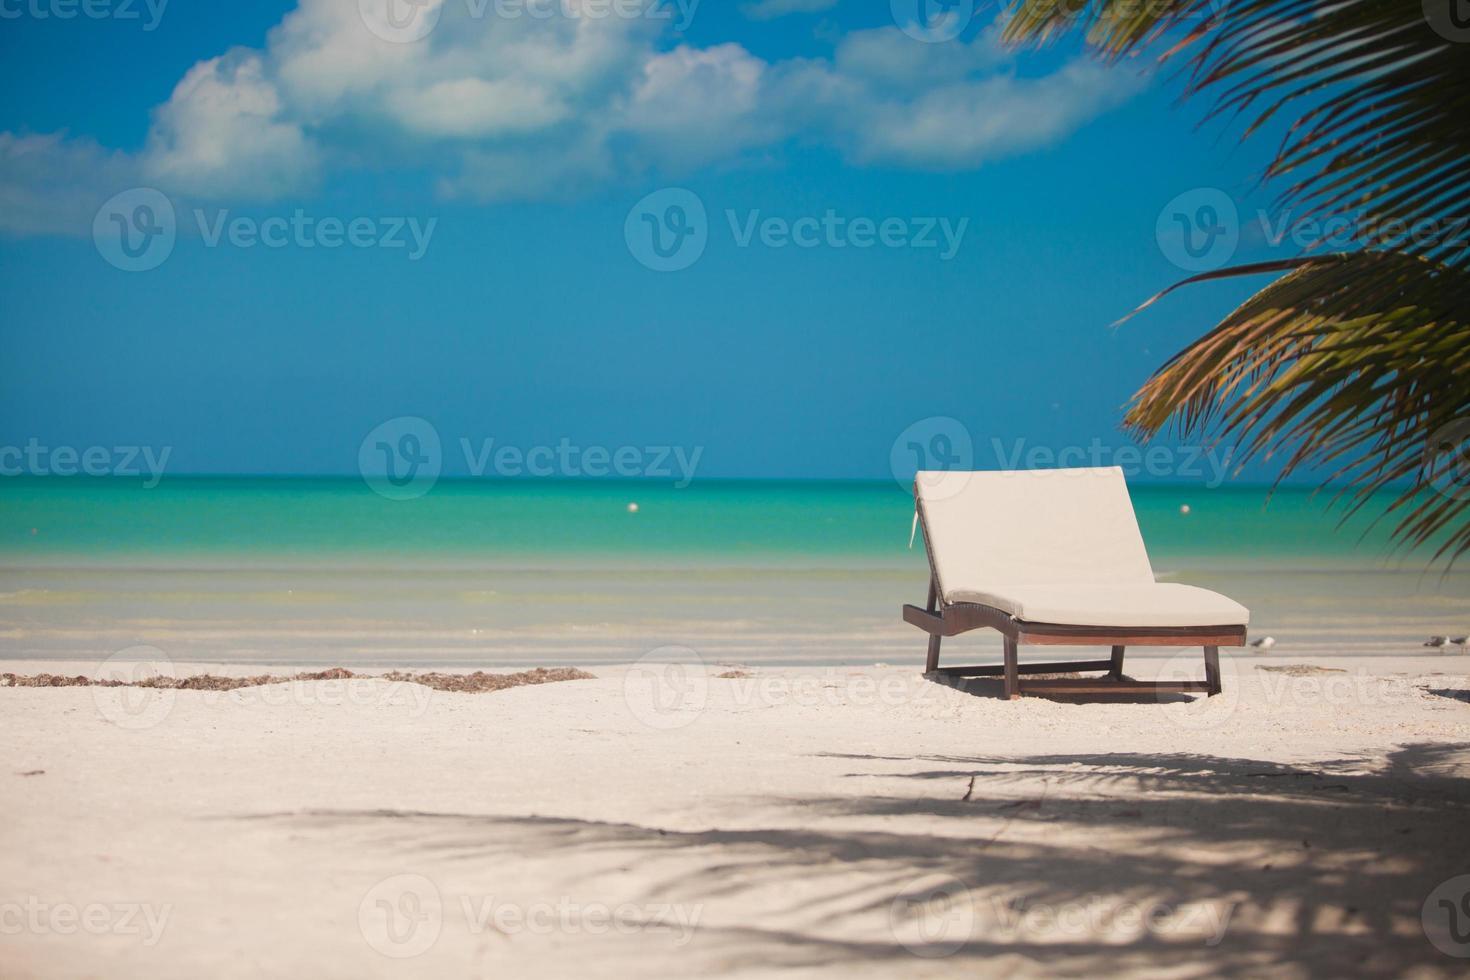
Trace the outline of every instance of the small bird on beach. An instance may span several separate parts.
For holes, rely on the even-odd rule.
[[[1436,635],[1430,637],[1427,641],[1423,643],[1423,646],[1431,648],[1439,649],[1449,645],[1449,638],[1445,636]]]
[[[1250,646],[1263,653],[1268,652],[1276,643],[1275,638],[1268,635],[1255,640],[1251,641]]]
[[[1467,646],[1470,646],[1470,636],[1462,636],[1449,639],[1451,643],[1459,647],[1462,654],[1466,652]]]

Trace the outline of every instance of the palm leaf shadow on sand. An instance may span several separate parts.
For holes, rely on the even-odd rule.
[[[1116,754],[995,757],[823,755],[864,764],[851,777],[893,779],[926,787],[922,793],[731,801],[734,813],[782,816],[781,825],[692,831],[596,820],[399,811],[307,811],[226,818],[286,824],[293,837],[310,841],[317,834],[403,855],[404,863],[427,874],[480,879],[489,895],[512,867],[544,894],[593,896],[608,873],[636,866],[646,873],[643,900],[702,904],[709,911],[680,964],[702,970],[737,964],[777,969],[864,962],[921,963],[890,928],[893,903],[918,877],[942,875],[964,882],[976,907],[1011,916],[1009,929],[982,924],[945,962],[955,965],[1006,956],[1058,976],[1169,970],[1179,975],[1303,975],[1279,963],[1309,961],[1312,971],[1391,977],[1414,965],[1450,970],[1455,964],[1435,951],[1417,929],[1422,902],[1437,883],[1470,869],[1462,834],[1470,811],[1470,746],[1409,745],[1384,760],[1287,765],[1191,754]],[[1094,935],[1014,928],[1015,916],[1093,900],[1177,909],[1223,903],[1233,913],[1219,945],[1147,930],[1123,943]]]

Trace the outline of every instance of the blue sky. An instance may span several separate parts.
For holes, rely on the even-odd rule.
[[[976,467],[997,466],[996,447],[1123,446],[1121,407],[1150,371],[1262,283],[1238,282],[1191,288],[1115,331],[1107,324],[1186,272],[1159,216],[1179,195],[1222,194],[1242,221],[1237,259],[1270,255],[1249,222],[1270,197],[1253,189],[1269,139],[1241,147],[1227,126],[1196,127],[1203,105],[1175,106],[1178,89],[1141,59],[1104,68],[1072,45],[1016,55],[995,43],[993,13],[977,12],[949,42],[913,38],[886,5],[814,0],[714,3],[659,17],[518,16],[495,0],[447,0],[426,37],[402,41],[354,0],[222,4],[192,0],[96,7],[110,16],[57,18],[58,0],[12,0],[0,30],[0,364],[0,445],[171,446],[170,472],[353,474],[364,435],[398,415],[427,418],[445,442],[702,447],[701,476],[883,478],[899,434],[925,418],[954,417],[972,437]],[[653,269],[638,228],[663,228],[670,187],[687,190],[704,210],[698,258],[672,272]],[[132,270],[105,237],[139,216],[137,187],[159,193],[173,211],[173,247],[156,267]],[[461,474],[466,462],[446,448],[445,474]]]

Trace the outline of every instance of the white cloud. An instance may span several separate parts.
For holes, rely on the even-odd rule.
[[[961,169],[1054,143],[1100,113],[1122,101],[1135,90],[1137,75],[1112,72],[1101,64],[1085,61],[1072,63],[1053,74],[1036,79],[1020,79],[1006,75],[957,82],[927,90],[912,99],[864,102],[856,112],[862,121],[851,126],[848,145],[856,160],[931,169]]]
[[[781,137],[781,124],[766,114],[762,91],[768,65],[736,44],[724,44],[702,50],[683,46],[648,59],[621,113],[621,128],[637,135],[646,153],[675,168],[690,168],[739,152],[748,146]]]
[[[430,136],[473,138],[529,132],[545,128],[567,117],[570,109],[544,88],[507,79],[485,80],[471,76],[431,84],[421,88],[405,88],[385,93],[385,105],[405,128]]]
[[[1046,76],[1019,78],[992,30],[970,42],[918,43],[891,28],[850,34],[840,42],[833,60],[791,63],[780,86],[786,114],[801,120],[803,130],[841,148],[851,161],[932,170],[958,170],[1053,143],[1134,93],[1141,83],[1138,74],[1111,70],[1092,60],[1077,60]]]
[[[768,20],[794,14],[805,14],[822,12],[834,8],[839,0],[755,0],[742,6],[740,11],[753,20]]]
[[[273,199],[306,185],[316,176],[318,153],[298,122],[284,117],[279,92],[266,74],[264,59],[254,52],[241,51],[196,64],[176,87],[169,101],[157,111],[143,160],[145,172],[160,183],[183,192]]]
[[[115,191],[141,182],[136,162],[123,153],[108,151],[88,138],[70,139],[65,134],[19,135],[0,131],[0,230],[16,234],[43,234],[65,229],[75,234],[89,234],[96,211]]]
[[[1009,62],[1011,54],[1000,45],[997,31],[986,31],[970,43],[956,41],[934,44],[918,43],[895,26],[849,33],[839,41],[834,57],[835,69],[841,73],[908,91],[954,81],[984,70],[996,68]]]
[[[146,145],[134,158],[110,152],[84,139],[0,136],[0,228],[32,232],[46,227],[48,207],[78,234],[71,215],[85,199],[99,203],[132,181],[152,183],[171,194],[238,202],[306,193],[329,174],[356,168],[429,172],[438,193],[481,200],[557,198],[649,170],[673,177],[699,167],[770,155],[792,139],[833,146],[853,161],[920,168],[963,168],[1056,141],[1135,89],[1136,77],[1082,61],[1037,78],[1018,78],[991,30],[968,43],[921,44],[894,28],[853,32],[840,38],[831,57],[766,61],[737,44],[666,47],[666,23],[652,18],[557,16],[471,16],[476,5],[445,4],[436,30],[416,44],[390,43],[366,29],[354,1],[302,0],[257,50],[239,49],[194,65],[155,114]]]
[[[482,201],[521,199],[566,200],[584,192],[587,186],[604,180],[617,169],[612,154],[598,134],[588,134],[574,142],[557,144],[544,143],[533,147],[518,147],[513,150],[466,150],[457,172],[440,178],[436,188],[444,197]]]

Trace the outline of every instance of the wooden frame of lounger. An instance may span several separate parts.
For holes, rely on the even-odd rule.
[[[1244,646],[1247,632],[1245,626],[1145,627],[1122,628],[1038,623],[1019,620],[1002,610],[978,603],[944,603],[931,549],[927,548],[931,575],[926,609],[905,603],[902,618],[929,634],[926,673],[954,677],[1003,676],[1005,696],[1013,701],[1025,694],[1118,694],[1203,693],[1212,697],[1222,691],[1218,651],[1220,646]],[[1122,670],[1126,646],[1203,646],[1206,678],[1202,681],[1138,681],[1124,678]],[[940,639],[981,628],[994,628],[1003,635],[1004,661],[999,665],[939,668]],[[1019,664],[1019,647],[1023,645],[1068,646],[1111,645],[1110,660]],[[1106,671],[1103,678],[1021,680],[1023,674]],[[929,538],[920,506],[919,519],[927,546]]]

